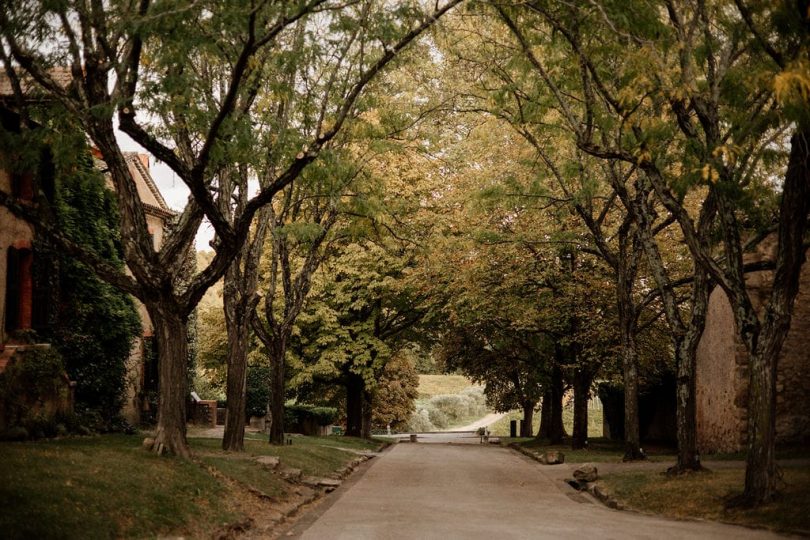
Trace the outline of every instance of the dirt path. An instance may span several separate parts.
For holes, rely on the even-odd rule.
[[[506,413],[491,413],[486,416],[468,425],[450,429],[447,431],[454,432],[475,431],[482,427],[488,427],[496,422],[506,415]]]
[[[545,472],[543,466],[506,448],[469,445],[400,444],[374,460],[366,473],[351,485],[333,494],[336,498],[323,505],[322,516],[304,521],[285,536],[309,539],[381,539],[418,538],[422,539],[487,538],[594,538],[605,539],[648,538],[657,540],[691,538],[740,540],[779,537],[771,533],[715,523],[678,521],[611,510],[594,503]]]

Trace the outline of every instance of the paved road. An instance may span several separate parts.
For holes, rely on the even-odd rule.
[[[374,460],[363,476],[346,490],[335,492],[340,497],[313,523],[302,534],[294,529],[294,535],[307,539],[453,539],[502,538],[506,539],[573,538],[606,539],[648,538],[657,540],[696,538],[745,540],[777,537],[766,532],[713,523],[676,521],[611,510],[588,500],[543,471],[543,466],[506,448],[471,445],[399,444]]]

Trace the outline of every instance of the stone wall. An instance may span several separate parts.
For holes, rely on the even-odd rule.
[[[745,395],[737,395],[744,386],[746,374],[743,367],[738,365],[737,344],[732,310],[725,292],[718,287],[711,293],[707,315],[707,324],[698,348],[697,355],[696,378],[698,382],[696,394],[697,404],[697,424],[698,448],[703,453],[736,451],[744,440],[745,422]]]
[[[704,453],[739,451],[744,448],[746,440],[747,390],[748,384],[747,353],[737,338],[732,310],[726,295],[718,286],[711,295],[705,331],[698,348],[697,367],[697,424],[699,450]],[[810,441],[810,262],[802,268],[800,290],[794,306],[791,328],[780,355],[777,378],[777,442],[783,445]],[[749,273],[746,280],[753,305],[761,312],[769,297],[772,271]],[[775,237],[771,237],[761,245],[757,252],[746,257],[746,262],[774,258]]]
[[[784,345],[779,361],[777,383],[777,440],[784,443],[810,443],[810,262],[806,262],[802,270],[801,285],[794,308],[790,331]],[[810,249],[807,256],[810,261]]]

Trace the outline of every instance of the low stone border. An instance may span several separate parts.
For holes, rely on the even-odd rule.
[[[518,443],[514,442],[508,444],[508,447],[519,452],[544,465],[555,465],[564,463],[564,453],[557,451],[541,453],[535,452],[529,449],[523,447]],[[549,454],[554,454],[554,459],[549,462]]]
[[[284,500],[280,500],[248,485],[224,475],[216,469],[201,462],[196,462],[215,477],[223,477],[241,486],[255,497],[274,504],[265,511],[272,515],[267,519],[273,526],[256,532],[257,522],[253,516],[224,526],[213,535],[218,540],[232,539],[258,532],[263,535],[273,534],[274,530],[297,515],[303,507],[309,505],[333,491],[362,464],[376,456],[372,453],[357,456],[345,466],[335,471],[326,478],[304,476],[301,470],[284,466],[279,459],[266,459],[268,456],[260,456],[255,460],[264,465],[268,473],[276,475],[293,486],[293,496]],[[392,443],[381,443],[377,448],[375,454],[389,448]]]
[[[620,503],[601,485],[597,482],[586,483],[586,489],[588,493],[608,507],[617,510],[625,510],[625,507]]]

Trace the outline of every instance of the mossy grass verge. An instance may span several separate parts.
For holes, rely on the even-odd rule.
[[[99,436],[30,442],[0,442],[0,528],[3,538],[137,538],[163,536],[208,537],[228,524],[243,521],[247,517],[243,500],[252,496],[247,487],[282,501],[292,488],[255,459],[262,454],[280,456],[282,466],[302,469],[305,475],[326,476],[345,466],[358,456],[346,449],[357,451],[376,449],[380,443],[342,437],[295,437],[293,446],[275,447],[252,436],[246,440],[246,453],[221,452],[219,439],[194,439],[190,441],[194,454],[193,461],[157,456],[141,448],[142,436],[104,435]]]
[[[245,437],[245,453],[224,453],[220,450],[222,442],[218,439],[204,438],[190,439],[190,445],[195,452],[204,457],[215,457],[223,454],[238,459],[254,462],[256,456],[274,456],[279,458],[283,466],[300,469],[304,475],[319,476],[326,476],[345,466],[357,456],[354,452],[376,450],[380,443],[349,437],[315,437],[291,436],[292,445],[276,446],[268,444],[266,437],[259,434],[250,434]]]
[[[797,465],[782,465],[783,483],[779,498],[772,503],[753,509],[726,510],[725,503],[729,497],[741,492],[744,484],[744,467],[726,468],[669,477],[659,472],[638,472],[616,473],[605,475],[599,482],[605,489],[607,494],[626,509],[684,519],[704,519],[757,527],[762,527],[781,532],[791,532],[810,536],[810,467]]]
[[[550,451],[561,451],[565,456],[565,463],[593,463],[622,462],[624,452],[621,441],[617,441],[601,438],[593,438],[588,440],[588,448],[584,449],[572,450],[569,439],[565,439],[563,444],[551,445],[545,440],[533,438],[501,438],[501,445],[516,444],[525,449],[538,453],[542,453]],[[644,448],[649,460],[653,462],[668,462],[675,460],[675,452],[673,448],[653,445]]]
[[[508,413],[489,427],[492,435],[503,437],[510,435],[510,421],[515,420],[519,422],[523,417],[522,412],[516,410]],[[588,417],[588,431],[589,437],[596,438],[601,438],[603,431],[603,417],[602,410],[590,410]],[[563,426],[568,433],[573,432],[573,412],[572,407],[565,407],[563,410]],[[539,430],[540,416],[540,412],[536,411],[533,417],[532,433],[536,434]]]

